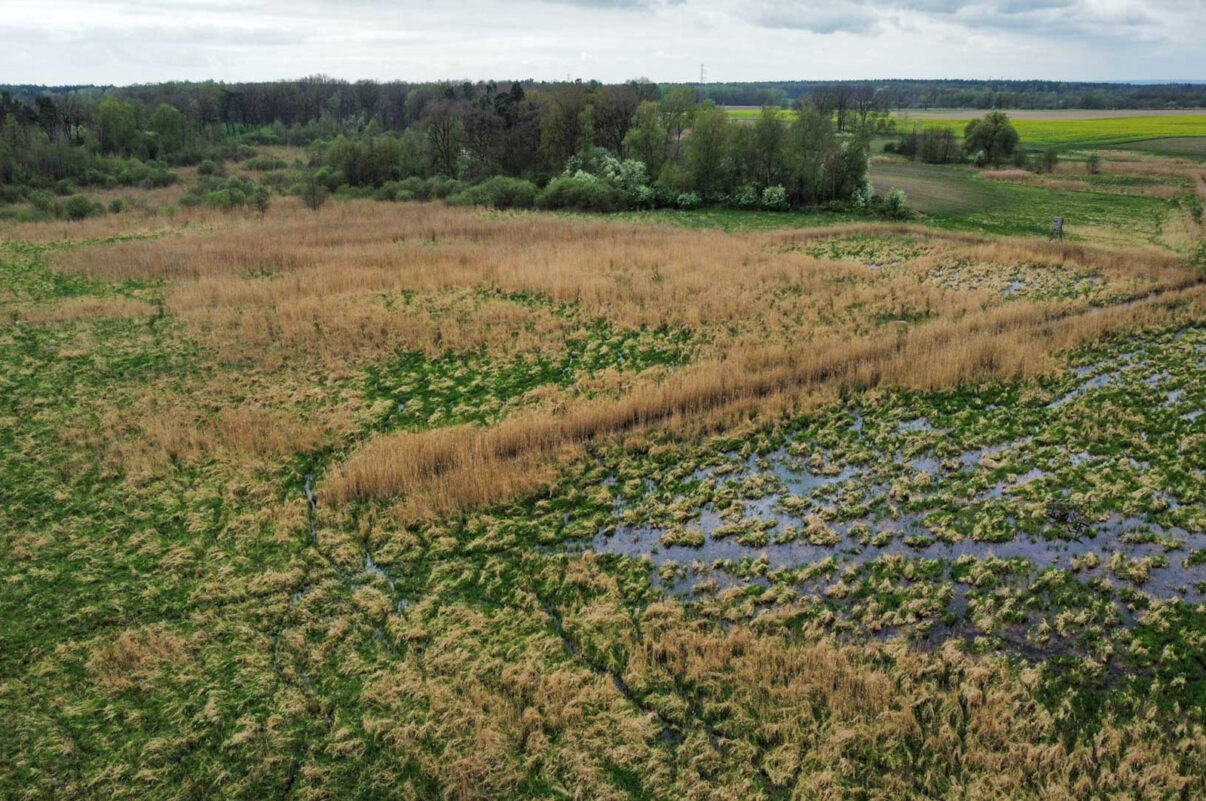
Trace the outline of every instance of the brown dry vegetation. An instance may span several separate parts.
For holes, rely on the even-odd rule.
[[[1134,721],[1109,721],[1097,736],[1070,748],[1060,745],[1053,718],[1033,701],[1037,671],[1014,672],[1003,661],[966,656],[954,644],[929,654],[900,643],[839,646],[821,635],[786,638],[775,632],[775,620],[724,632],[692,620],[678,603],[652,604],[634,626],[624,610],[603,604],[590,607],[565,625],[587,648],[617,639],[628,656],[623,686],[651,698],[652,708],[638,710],[607,676],[565,666],[552,672],[543,664],[561,648],[552,638],[533,645],[514,663],[482,652],[484,620],[461,606],[446,610],[452,627],[430,643],[426,671],[404,664],[376,675],[365,690],[369,731],[400,764],[412,760],[437,781],[444,797],[462,799],[514,797],[529,772],[538,770],[571,793],[575,789],[592,798],[628,798],[608,782],[605,765],[616,765],[638,776],[654,798],[723,799],[767,798],[766,786],[793,798],[848,799],[851,786],[865,789],[867,799],[955,797],[973,799],[1014,798],[1177,797],[1197,783],[1173,757],[1152,743],[1163,735],[1141,715]],[[692,732],[668,754],[654,745],[663,726],[693,717],[689,704],[713,724]],[[438,722],[432,728],[414,725],[414,704],[431,707]],[[1185,750],[1202,748],[1206,735],[1197,729],[1181,733]],[[432,752],[429,741],[446,744]]]
[[[51,323],[71,320],[108,319],[145,316],[155,313],[155,309],[152,305],[135,299],[118,297],[104,298],[82,296],[63,300],[50,304],[44,304],[16,309],[11,313],[11,320],[32,323]]]
[[[910,226],[865,224],[804,231],[748,234],[680,230],[531,215],[489,215],[435,205],[347,202],[314,214],[281,204],[266,216],[231,219],[220,229],[193,227],[176,235],[121,243],[101,251],[64,251],[54,263],[62,271],[110,279],[167,279],[165,306],[228,365],[271,371],[301,364],[339,374],[402,349],[435,353],[485,348],[493,354],[536,350],[559,340],[565,322],[543,306],[512,302],[512,292],[578,305],[587,319],[604,319],[621,328],[666,325],[698,331],[706,343],[691,365],[627,383],[623,394],[565,400],[486,428],[463,426],[387,436],[369,441],[329,473],[323,493],[337,501],[374,496],[403,496],[407,513],[440,512],[496,501],[545,481],[553,465],[591,440],[650,425],[692,432],[752,414],[769,415],[808,408],[845,390],[876,385],[937,389],[954,383],[1035,375],[1051,367],[1051,349],[1073,346],[1106,331],[1164,320],[1176,304],[1201,301],[1200,277],[1164,253],[938,233]],[[990,269],[1022,263],[1068,276],[1095,275],[1108,302],[1134,300],[1133,305],[1094,309],[1086,299],[1017,301],[990,289],[924,280],[949,264]],[[912,234],[928,246],[905,270],[876,272],[859,263],[811,258],[800,250],[821,237]],[[391,299],[413,291],[419,300],[401,307]]]
[[[1185,191],[1181,187],[1163,184],[1135,186],[1118,186],[1094,184],[1087,180],[1063,179],[1040,175],[1023,169],[1007,169],[1003,170],[985,170],[980,175],[989,180],[1022,183],[1062,191],[1101,192],[1137,195],[1166,199],[1173,199],[1183,195]]]
[[[1186,184],[1196,187],[1195,182],[1200,179],[1201,165],[1193,160],[1180,158],[1137,158],[1134,153],[1123,151],[1098,151],[1102,159],[1099,166],[1100,174],[1153,179],[1151,183],[1125,184],[1096,183],[1086,179],[1084,162],[1062,161],[1055,165],[1053,173],[1041,174],[1017,168],[983,170],[980,175],[989,180],[1019,183],[1064,191],[1099,192],[1135,195],[1165,199],[1174,199],[1186,195]]]
[[[172,212],[161,209],[158,203],[175,201],[184,190],[179,184],[159,190],[130,190],[129,196],[137,198],[138,202],[125,212],[91,217],[79,221],[55,220],[40,222],[16,222],[8,220],[0,221],[0,239],[45,243],[82,244],[111,237],[160,236],[200,228],[210,230],[232,223],[236,218],[229,214],[207,207],[184,207]],[[111,190],[115,197],[127,197],[119,191]]]

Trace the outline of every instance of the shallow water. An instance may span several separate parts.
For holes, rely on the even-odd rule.
[[[1087,405],[1057,412],[1072,400],[1115,385],[1131,388],[1141,395],[1172,384],[1163,406],[1186,408],[1185,375],[1162,369],[1148,351],[1135,349],[1069,371],[1080,383],[1039,411],[1028,435],[1007,439],[954,453],[925,414],[884,424],[857,408],[848,409],[850,424],[839,428],[844,445],[832,445],[833,428],[815,444],[801,443],[796,456],[790,441],[774,451],[695,471],[693,479],[717,482],[699,495],[713,500],[688,510],[682,529],[703,533],[702,546],[661,545],[671,525],[664,504],[616,500],[616,516],[627,510],[633,513],[610,534],[600,533],[579,547],[646,560],[655,568],[677,567],[656,580],[665,591],[689,596],[752,585],[768,586],[788,579],[773,571],[811,566],[824,568],[792,587],[802,594],[821,594],[847,570],[886,557],[936,561],[945,567],[934,591],[948,595],[947,613],[965,614],[969,588],[952,580],[951,568],[960,558],[1025,560],[1002,575],[1006,584],[1024,592],[1046,569],[1061,570],[1111,597],[1120,623],[1134,622],[1134,593],[1165,600],[1206,601],[1206,565],[1185,565],[1187,554],[1206,547],[1206,534],[1172,524],[1195,519],[1177,495],[1196,496],[1158,487],[1169,475],[1167,451],[1143,430],[1136,438],[1145,444],[1130,457],[1095,441],[1089,428],[1083,436],[1065,428],[1045,428],[1062,422],[1085,427]],[[1128,513],[1085,517],[1083,494],[1114,482],[1129,487],[1126,498],[1104,508],[1126,508]],[[986,521],[983,529],[960,529],[963,520]],[[1179,417],[1194,422],[1203,410],[1187,409]],[[1136,494],[1135,476],[1143,477],[1148,495]],[[861,453],[853,463],[843,463],[839,454]],[[951,436],[968,429],[964,420]],[[879,455],[866,458],[868,447]]]
[[[1115,383],[1120,378],[1121,372],[1112,372],[1099,375],[1084,382],[1080,386],[1048,404],[1047,409],[1057,409],[1069,402],[1096,389]]]

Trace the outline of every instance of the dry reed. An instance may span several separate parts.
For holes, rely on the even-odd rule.
[[[229,218],[220,230],[192,227],[176,236],[120,243],[100,251],[60,253],[54,269],[112,279],[168,279],[166,308],[228,363],[271,370],[302,362],[340,373],[402,349],[435,353],[483,348],[496,355],[545,350],[558,344],[569,323],[547,304],[514,302],[516,294],[574,306],[585,320],[604,319],[616,327],[663,326],[696,330],[702,343],[691,364],[665,375],[659,370],[626,382],[620,396],[570,398],[484,428],[466,426],[374,438],[329,472],[322,492],[333,501],[404,494],[408,513],[444,512],[503,499],[547,480],[555,463],[598,438],[654,426],[687,433],[743,417],[810,408],[846,389],[883,385],[930,389],[962,382],[1030,376],[1051,368],[1050,352],[1109,330],[1168,318],[1173,302],[1200,303],[1199,277],[1166,252],[939,232],[904,224],[857,224],[812,230],[741,234],[636,226],[607,220],[489,214],[431,204],[383,204],[365,201],[334,204],[315,214],[277,206],[264,216]],[[1021,264],[1068,276],[1094,275],[1112,299],[1138,298],[1134,305],[1095,310],[1083,299],[1025,301],[973,286],[947,286],[924,278],[955,264],[1005,270]],[[925,241],[926,251],[900,270],[872,271],[862,264],[813,258],[801,252],[818,239],[909,236]]]

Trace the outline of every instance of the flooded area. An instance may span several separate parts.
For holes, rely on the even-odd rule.
[[[1132,622],[1137,603],[1206,602],[1206,490],[1200,473],[1178,477],[1189,484],[1177,493],[1159,483],[1179,473],[1174,448],[1163,457],[1152,450],[1149,432],[1138,432],[1133,455],[1115,452],[1100,441],[1097,405],[1146,404],[1140,393],[1151,393],[1173,426],[1194,426],[1200,411],[1201,393],[1188,391],[1177,364],[1132,352],[1073,368],[1045,402],[1014,411],[990,402],[952,426],[935,414],[903,414],[893,420],[877,419],[876,410],[851,406],[827,430],[795,434],[765,453],[725,452],[672,484],[650,481],[616,494],[615,521],[580,546],[598,553],[619,555],[647,563],[662,591],[695,600],[750,591],[773,598],[782,590],[840,608],[843,600],[860,595],[885,566],[912,575],[893,579],[896,593],[923,586],[931,622],[947,626],[973,614],[984,583],[999,593],[1037,594],[1054,577],[1073,579],[1103,601],[1115,622]],[[954,445],[1013,418],[1026,424],[1011,437],[956,450]]]

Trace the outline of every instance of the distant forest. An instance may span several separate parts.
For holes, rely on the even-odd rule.
[[[820,96],[873,94],[879,107],[909,109],[948,108],[1005,109],[1149,109],[1206,107],[1206,83],[1094,83],[1030,80],[926,80],[892,79],[861,81],[787,81],[657,84],[642,80],[627,83],[647,88],[639,93],[647,99],[674,87],[689,87],[701,101],[709,99],[719,105],[786,106]],[[207,82],[179,82],[121,87],[85,85],[65,86],[1,85],[0,91],[32,105],[40,95],[73,95],[95,99],[106,93],[150,103],[166,102],[180,108],[189,98],[218,93],[226,98],[213,100],[219,113],[245,124],[298,123],[314,118],[329,107],[331,95],[340,94],[340,111],[349,115],[363,112],[376,115],[385,127],[404,127],[407,120],[405,105],[412,93],[441,96],[452,85],[463,95],[478,95],[498,82],[349,82],[322,76],[286,81],[225,83]],[[560,84],[523,80],[517,82],[526,90],[546,91]],[[579,82],[592,90],[604,86],[597,81]]]
[[[916,109],[942,108],[1011,109],[1149,109],[1206,107],[1206,83],[1156,84],[1087,83],[1050,81],[910,80],[906,79],[849,82],[783,81],[706,84],[703,95],[722,105],[784,105],[819,94],[854,94],[871,90],[885,107]]]
[[[923,81],[660,85],[643,80],[611,85],[589,82],[351,83],[319,75],[299,80],[255,83],[181,82],[120,87],[0,87],[0,204],[31,204],[3,214],[80,217],[100,211],[79,193],[80,188],[161,187],[178,180],[173,167],[195,165],[202,182],[180,202],[230,207],[251,204],[264,208],[274,193],[298,195],[316,207],[329,193],[394,200],[446,197],[459,203],[596,210],[713,204],[770,209],[838,203],[900,213],[903,197],[877,198],[866,177],[871,138],[896,132],[891,109],[923,106],[1000,108],[1206,106],[1206,86]],[[763,105],[765,110],[750,126],[732,121],[721,105]],[[260,154],[255,148],[276,145],[305,147],[305,162]],[[223,174],[225,161],[243,162],[264,176],[258,181]],[[796,109],[788,120],[771,108],[783,104]]]
[[[699,100],[710,100],[719,105],[755,106],[770,105],[788,106],[819,95],[872,93],[880,106],[896,109],[1195,109],[1206,106],[1206,83],[1087,83],[1063,81],[956,81],[880,80],[874,81],[765,81],[713,83],[672,83],[628,82],[627,86],[646,87],[640,94],[647,99],[674,87],[689,87]],[[98,86],[34,86],[0,83],[0,91],[33,106],[38,96],[73,94],[94,100],[107,93],[149,104],[168,103],[179,108],[195,97],[204,102],[206,93],[222,95],[212,100],[216,114],[245,124],[296,123],[311,120],[330,108],[331,96],[338,93],[341,116],[367,112],[389,128],[405,127],[408,97],[412,111],[417,104],[411,93],[442,96],[451,85],[470,98],[499,83],[491,81],[465,82],[341,81],[321,75],[290,81],[224,83],[210,82],[173,82],[124,87]],[[518,81],[525,90],[549,90],[559,83]],[[580,82],[593,89],[604,85],[596,81]]]
[[[202,184],[180,202],[221,206],[267,205],[273,193],[294,194],[317,206],[327,193],[387,200],[447,198],[454,202],[607,211],[622,209],[721,204],[772,209],[829,203],[875,203],[866,175],[870,138],[893,122],[871,92],[817,94],[787,120],[770,107],[753,126],[735,122],[719,106],[690,87],[662,87],[644,80],[615,85],[592,83],[348,83],[319,76],[296,81],[247,84],[172,83],[115,88],[81,87],[0,89],[0,202],[33,204],[16,214],[87,216],[78,188],[162,187],[178,179],[171,167],[195,165]],[[278,145],[305,147],[305,163],[257,153],[256,148]],[[223,174],[225,161],[243,162],[264,176],[259,182]],[[54,198],[75,195],[72,210]]]

